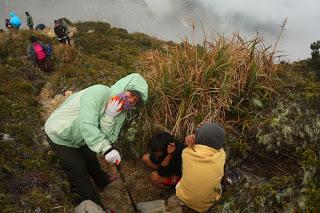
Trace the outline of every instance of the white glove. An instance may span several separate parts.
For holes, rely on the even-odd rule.
[[[121,157],[118,151],[113,149],[112,151],[111,151],[105,155],[105,159],[110,163],[114,164],[119,165],[121,161]]]
[[[111,117],[113,117],[113,118],[118,115],[121,111],[122,103],[118,102],[120,101],[115,99],[111,101],[110,101],[106,109],[105,108],[105,113]]]

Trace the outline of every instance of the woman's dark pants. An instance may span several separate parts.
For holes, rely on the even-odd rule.
[[[87,145],[83,146],[79,148],[73,148],[56,144],[48,138],[49,143],[51,147],[55,153],[58,159],[60,164],[67,175],[70,183],[72,192],[77,194],[80,197],[74,201],[76,206],[80,203],[85,200],[91,200],[98,204],[98,205],[102,206],[100,199],[95,189],[90,180],[89,175],[93,179],[94,183],[100,188],[104,188],[108,183],[109,175],[102,170],[99,163],[97,158],[96,153],[90,150]]]

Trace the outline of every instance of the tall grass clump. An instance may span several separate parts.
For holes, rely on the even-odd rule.
[[[179,137],[194,131],[195,126],[203,121],[215,121],[224,124],[231,122],[237,122],[237,118],[230,118],[227,116],[231,106],[235,107],[242,102],[257,92],[262,93],[266,93],[272,91],[273,80],[276,70],[273,63],[275,52],[265,47],[262,37],[258,36],[248,42],[237,34],[233,34],[235,35],[228,39],[220,35],[214,37],[211,42],[206,40],[201,44],[194,45],[186,41],[169,47],[167,52],[162,52],[155,50],[147,51],[142,57],[145,66],[143,72],[149,83],[150,98],[148,102],[144,124],[146,129],[161,129],[170,131]]]

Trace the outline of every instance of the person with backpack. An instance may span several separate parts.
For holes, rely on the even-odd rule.
[[[29,12],[25,12],[25,13],[27,17],[27,24],[30,30],[33,30],[33,24],[34,26],[33,22],[33,19],[31,15],[30,16]]]
[[[223,148],[225,135],[224,129],[215,123],[204,123],[197,129],[195,134],[188,135],[185,139],[185,143],[188,147],[183,150],[182,157],[182,178],[176,186],[176,195],[186,206],[198,212],[206,212],[220,197],[222,192],[221,183],[222,178],[224,175],[224,167],[226,159],[226,155]]]
[[[66,27],[63,27],[58,20],[54,20],[54,26],[55,24],[54,31],[55,33],[59,42],[65,44],[66,44],[67,39],[66,32]]]
[[[69,34],[70,33],[69,28],[64,19],[61,18],[58,20],[61,26],[65,28],[66,41],[67,41],[70,46],[71,44]]]
[[[46,45],[40,41],[39,41],[37,37],[32,35],[29,39],[31,43],[28,47],[27,52],[28,58],[33,61],[32,62],[35,67],[37,64],[41,71],[51,72],[53,69],[53,65],[49,54],[50,54],[47,45]]]
[[[180,179],[182,171],[181,170],[181,165],[182,161],[181,156],[182,151],[185,147],[184,144],[174,139],[174,136],[166,132],[161,132],[152,136],[149,142],[148,147],[149,152],[142,157],[142,161],[149,167],[156,170],[150,174],[150,181],[155,185],[160,188],[164,188],[167,186],[175,186]]]
[[[101,169],[99,162],[97,158],[97,154],[102,156],[108,163],[119,165],[121,161],[120,153],[112,146],[118,139],[119,134],[123,124],[126,119],[128,111],[133,108],[143,106],[146,102],[148,98],[148,85],[144,78],[138,73],[133,73],[119,80],[110,87],[100,84],[91,86],[76,93],[68,97],[61,106],[54,111],[45,123],[44,129],[47,135],[49,144],[55,153],[61,166],[67,175],[69,180],[72,192],[78,195],[74,201],[74,205],[78,205],[85,200],[90,200],[102,206],[99,196],[90,180],[91,177],[94,183],[101,191],[110,183],[118,178],[108,174]]]
[[[10,24],[12,28],[17,30],[18,29],[19,29],[21,25],[21,21],[19,17],[13,12],[11,12],[9,13],[10,19]]]

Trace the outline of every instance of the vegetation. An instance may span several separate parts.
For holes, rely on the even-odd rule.
[[[38,208],[47,211],[52,208],[61,205],[66,209],[71,209],[70,194],[66,185],[65,177],[60,174],[53,155],[49,148],[42,145],[44,138],[41,129],[43,122],[40,115],[41,107],[37,97],[46,80],[45,74],[34,68],[25,61],[25,53],[30,33],[23,31],[14,35],[14,40],[9,40],[7,34],[0,34],[0,73],[1,77],[0,98],[0,178],[0,207],[2,212],[20,212]],[[8,133],[11,137],[5,140]]]
[[[62,46],[44,35],[40,35],[42,40],[54,43],[54,53],[55,71],[50,77],[27,64],[24,56],[29,32],[22,31],[10,41],[5,33],[0,35],[0,72],[1,76],[0,101],[0,132],[10,134],[13,140],[0,140],[0,207],[8,212],[16,212],[25,209],[41,208],[44,212],[53,211],[63,212],[71,208],[71,196],[64,176],[58,168],[56,159],[50,149],[41,144],[45,139],[41,129],[43,122],[40,117],[41,107],[38,103],[37,96],[45,82],[50,82],[52,89],[57,95],[68,90],[77,91],[97,83],[111,85],[120,78],[132,72],[140,72],[148,81],[150,98],[142,112],[130,112],[129,121],[121,133],[119,147],[124,158],[140,157],[145,150],[145,144],[151,133],[160,129],[172,132],[181,141],[185,135],[194,131],[198,124],[204,121],[215,121],[224,126],[227,132],[226,148],[228,155],[228,164],[232,167],[239,166],[244,173],[244,178],[224,194],[221,201],[214,206],[211,212],[269,212],[316,211],[320,201],[319,176],[320,168],[319,159],[320,115],[320,85],[315,74],[309,71],[315,68],[309,60],[291,63],[274,64],[274,51],[266,48],[259,36],[248,41],[235,34],[230,40],[218,35],[210,41],[206,40],[201,44],[195,45],[185,41],[179,44],[157,40],[140,33],[129,34],[126,30],[112,27],[108,24],[97,22],[73,23],[78,30],[73,38],[75,47]],[[316,43],[312,60],[318,55]]]
[[[312,49],[311,56],[311,67],[315,72],[319,80],[320,78],[320,56],[319,52],[320,46],[320,40],[313,42],[310,46],[311,51]]]

